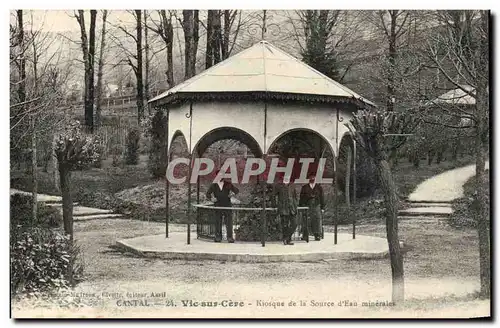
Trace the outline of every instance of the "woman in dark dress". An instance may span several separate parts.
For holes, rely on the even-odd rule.
[[[322,212],[324,212],[324,208],[325,206],[323,190],[321,186],[316,183],[316,177],[314,173],[310,173],[308,177],[310,182],[302,187],[300,195],[299,206],[305,206],[309,207],[308,213],[311,231],[317,241],[321,239],[322,229]],[[304,223],[302,230],[302,239],[306,240],[307,228]]]

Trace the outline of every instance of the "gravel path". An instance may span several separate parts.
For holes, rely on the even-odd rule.
[[[456,199],[463,197],[464,193],[463,186],[467,180],[475,175],[475,164],[447,171],[443,173],[430,178],[419,185],[417,187],[409,196],[409,201],[416,202],[420,201],[439,202],[450,202]],[[486,162],[485,168],[489,169],[489,162]]]

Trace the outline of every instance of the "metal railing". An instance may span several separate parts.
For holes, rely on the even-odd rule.
[[[210,204],[194,204],[197,229],[197,238],[214,240],[216,236],[216,217],[224,211],[230,218],[232,224],[228,225],[225,217],[222,223],[222,240],[227,240],[227,225],[230,230],[232,226],[234,240],[239,241],[261,241],[263,231],[267,231],[266,241],[282,241],[282,232],[281,219],[277,212],[277,208],[266,208],[266,221],[262,217],[263,208],[255,207],[247,207],[244,205],[234,205],[231,207],[221,207]],[[292,240],[297,241],[303,240],[309,243],[310,231],[310,224],[308,216],[309,207],[298,207],[297,220],[297,227],[292,236]],[[323,231],[320,236],[323,238]]]

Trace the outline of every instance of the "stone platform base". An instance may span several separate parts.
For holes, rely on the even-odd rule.
[[[338,234],[338,244],[334,245],[334,233],[325,233],[325,237],[322,241],[297,242],[292,246],[286,246],[279,242],[267,242],[265,248],[258,242],[236,242],[232,244],[209,241],[196,238],[196,233],[191,233],[191,244],[187,244],[186,232],[171,232],[168,239],[163,235],[150,235],[117,241],[117,246],[123,250],[147,257],[169,259],[199,260],[236,261],[245,262],[278,262],[301,261],[311,261],[341,259],[358,259],[363,258],[370,259],[386,257],[388,253],[388,245],[386,239],[372,236],[359,235],[353,240],[351,234]]]

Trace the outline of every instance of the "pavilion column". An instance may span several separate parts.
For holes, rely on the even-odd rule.
[[[187,180],[188,186],[187,191],[188,195],[187,200],[187,244],[189,245],[191,241],[191,218],[192,214],[191,203],[191,180],[193,164],[193,160],[192,139],[192,121],[193,105],[191,101],[190,103],[189,113],[185,116],[190,119],[189,138],[189,146],[188,144],[189,152],[189,159],[188,176]]]
[[[261,228],[261,241],[262,247],[265,247],[267,236],[267,216],[266,209],[267,187],[267,181],[263,181],[263,190],[262,195],[263,199],[262,201]],[[265,154],[267,154],[266,144],[267,132],[267,99],[264,102],[264,119],[263,140],[264,152],[261,157],[265,160],[266,158]],[[258,184],[261,181],[257,180],[257,181]]]
[[[335,142],[335,146],[334,163],[334,204],[335,208],[334,221],[334,244],[336,245],[338,242],[338,223],[339,215],[338,184],[338,167],[339,145],[339,122],[341,122],[344,120],[340,116],[339,110],[337,107],[336,112],[336,128],[335,135],[336,133]]]
[[[169,204],[170,184],[167,174],[165,174],[165,215],[166,215],[165,220],[165,237],[169,239],[169,212],[170,208]],[[166,113],[166,120],[165,147],[167,164],[166,167],[167,169],[165,173],[167,173],[168,169],[168,166],[170,162],[170,156],[169,133],[169,111],[167,108]]]
[[[198,175],[196,183],[196,203],[199,204],[200,204],[200,178]],[[196,214],[196,218],[197,236],[197,240],[199,237],[199,232],[198,230],[200,226],[199,221],[199,211],[197,208]],[[202,154],[199,154],[197,151],[197,155],[199,159],[200,158]]]

